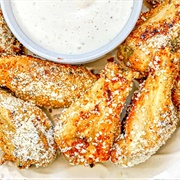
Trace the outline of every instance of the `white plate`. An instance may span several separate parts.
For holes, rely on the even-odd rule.
[[[161,179],[167,178],[171,179],[180,178],[180,170],[179,172],[180,166],[180,127],[179,125],[176,131],[164,146],[154,155],[150,159],[143,163],[135,166],[131,168],[123,169],[115,165],[110,162],[102,163],[97,164],[96,166],[92,168],[79,166],[72,166],[64,159],[62,155],[58,156],[58,157],[49,167],[43,168],[38,168],[32,167],[26,170],[21,170],[17,168],[14,164],[10,162],[6,162],[4,165],[0,166],[0,178],[12,179],[17,178],[45,178],[49,179],[56,178],[67,179],[65,178],[76,179],[85,179],[89,178],[90,179],[94,178],[103,179],[109,179],[136,178],[140,179],[141,178],[146,178]],[[106,63],[106,58],[100,60],[86,65],[89,68],[98,71],[102,69]],[[53,114],[58,114],[58,110],[54,111],[53,110]],[[111,57],[111,54],[106,57]]]

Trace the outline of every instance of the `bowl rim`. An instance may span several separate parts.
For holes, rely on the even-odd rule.
[[[107,54],[113,50],[120,44],[121,44],[130,33],[134,27],[137,21],[140,14],[142,8],[143,0],[133,0],[133,5],[131,13],[128,20],[125,25],[116,37],[111,41],[107,44],[93,51],[81,54],[69,55],[58,53],[48,50],[42,47],[31,40],[21,29],[18,24],[13,14],[13,13],[10,0],[1,0],[1,8],[5,19],[8,25],[12,32],[19,41],[29,50],[33,53],[42,58],[56,62],[60,63],[71,64],[83,64],[91,62],[96,60],[102,57]]]

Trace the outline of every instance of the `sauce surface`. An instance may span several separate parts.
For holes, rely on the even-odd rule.
[[[12,8],[15,17],[20,27],[29,38],[46,49],[59,53],[70,54],[77,54],[86,53],[96,49],[100,48],[105,45],[117,36],[127,21],[130,15],[132,8],[133,4],[133,0],[11,0]]]

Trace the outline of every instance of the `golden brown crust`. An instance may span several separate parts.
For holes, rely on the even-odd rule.
[[[179,112],[180,110],[180,72],[179,70],[179,74],[175,82],[174,89],[173,87],[172,97],[173,103],[174,103],[177,108],[178,106]]]
[[[153,5],[159,4],[165,1],[163,0],[146,0],[147,2]]]
[[[27,168],[32,165],[35,165],[36,167],[49,165],[56,157],[56,149],[57,151],[56,145],[54,141],[53,128],[52,124],[43,111],[39,108],[35,106],[28,102],[26,102],[13,96],[8,92],[6,90],[0,89],[0,148],[4,153],[2,160],[2,164],[6,161],[10,161],[15,162],[18,167],[23,168]]]
[[[121,112],[132,85],[133,76],[133,72],[131,70],[127,71],[123,71],[117,64],[113,63],[108,63],[105,68],[101,73],[99,80],[79,99],[68,108],[67,110],[63,112],[59,119],[59,121],[55,128],[55,140],[59,147],[61,151],[65,156],[70,163],[75,165],[80,164],[93,166],[97,162],[103,162],[108,160],[110,155],[110,150],[117,133],[119,131],[120,119],[120,114]]]
[[[34,103],[39,106],[52,107],[67,107],[77,98],[87,89],[91,87],[93,83],[97,80],[97,76],[94,75],[84,67],[80,66],[65,65],[52,62],[46,60],[42,60],[28,56],[9,56],[7,57],[0,58],[0,86],[5,86],[15,93],[17,97],[18,97],[24,100],[30,101]]]
[[[0,56],[13,55],[18,55],[23,54],[23,47],[21,43],[16,39],[8,27],[4,19],[1,9],[0,10]]]
[[[180,30],[180,4],[179,0],[166,0],[161,4],[153,9],[143,17],[147,20],[139,21],[139,25],[133,30],[127,38],[119,47],[118,52],[118,56],[119,60],[122,60],[129,66],[140,72],[148,71],[149,64],[153,54],[157,49],[162,49],[168,46],[172,46],[173,42],[178,38]],[[172,51],[174,51],[174,47],[172,47]]]
[[[176,108],[174,106],[171,99],[171,91],[176,78],[178,74],[179,65],[177,61],[175,56],[171,54],[169,49],[165,49],[155,53],[153,57],[150,73],[146,81],[142,84],[139,92],[136,96],[126,121],[126,125],[124,131],[115,142],[111,154],[111,161],[123,167],[130,167],[145,161],[146,160],[159,149],[161,145],[163,145],[175,130],[178,121]]]

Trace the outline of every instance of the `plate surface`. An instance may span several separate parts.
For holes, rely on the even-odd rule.
[[[96,166],[92,168],[80,166],[72,166],[64,159],[62,155],[59,155],[57,159],[49,166],[45,168],[38,168],[32,167],[26,170],[21,170],[17,168],[14,164],[10,162],[6,162],[4,165],[0,166],[0,178],[44,178],[65,178],[78,179],[95,178],[102,179],[107,178],[105,179],[116,178],[158,178],[180,178],[180,171],[179,173],[180,165],[180,160],[179,162],[180,156],[180,124],[178,128],[172,136],[164,146],[162,146],[160,150],[154,155],[150,159],[143,163],[135,166],[131,168],[122,169],[110,162],[96,164]],[[113,53],[95,62],[86,65],[89,69],[93,69],[96,73],[101,70],[107,62],[106,59],[113,56],[115,54]],[[55,123],[55,118],[61,111],[56,109],[57,110],[53,110],[50,116]]]
[[[154,155],[147,161],[141,164],[135,166],[131,168],[122,169],[115,165],[110,162],[102,163],[97,164],[95,167],[91,168],[79,166],[72,166],[60,155],[49,167],[43,168],[38,168],[32,167],[27,170],[21,170],[17,168],[14,164],[10,162],[6,162],[4,165],[0,166],[0,178],[8,178],[6,179],[15,178],[48,178],[46,179],[59,178],[83,179],[92,178],[104,179],[117,178],[153,178],[157,179],[164,178],[180,178],[180,171],[179,173],[180,165],[180,124],[177,130],[163,147]],[[89,69],[94,69],[95,71],[99,71],[103,68],[106,63],[106,59],[114,55],[116,52],[111,52],[113,53],[106,56],[106,57],[92,63],[86,64]],[[51,117],[59,113],[59,110],[53,110]],[[3,154],[0,150],[0,156]]]

